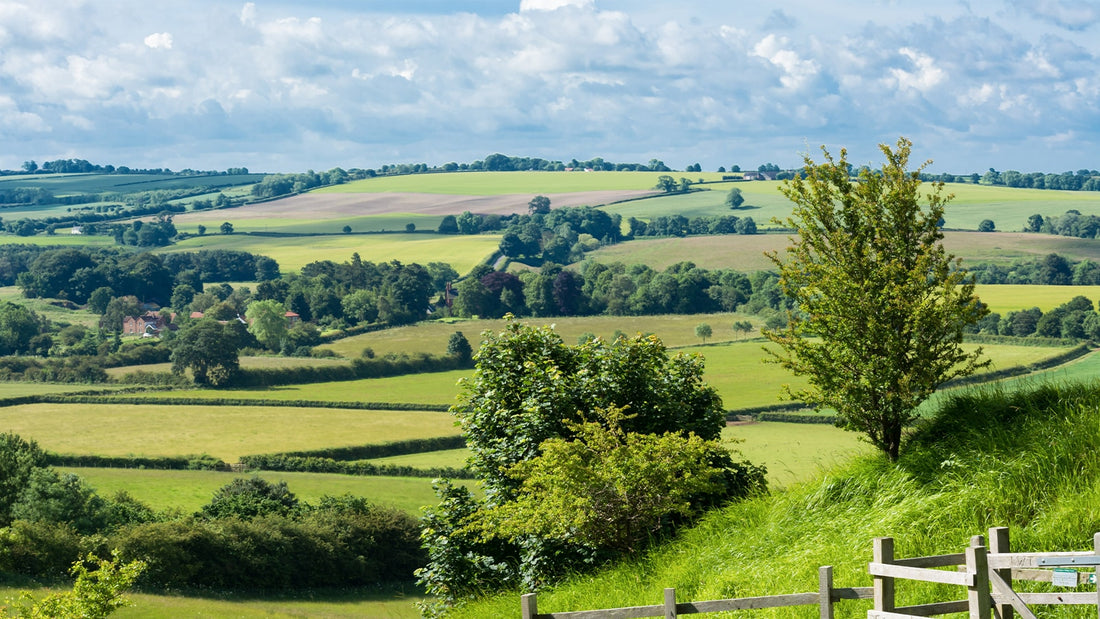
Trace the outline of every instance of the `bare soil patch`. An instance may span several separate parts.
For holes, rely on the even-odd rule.
[[[312,220],[334,218],[405,213],[432,215],[460,214],[466,211],[478,214],[498,214],[527,213],[528,203],[534,196],[527,194],[512,194],[488,196],[451,195],[417,193],[360,193],[356,194],[309,193],[274,201],[232,209],[233,220],[275,218],[307,218]],[[548,194],[553,208],[566,206],[601,205],[622,200],[657,194],[653,191],[625,190],[605,190],[584,192]],[[178,215],[176,221],[208,219],[213,215],[209,212]],[[214,218],[221,218],[225,215],[215,214]]]

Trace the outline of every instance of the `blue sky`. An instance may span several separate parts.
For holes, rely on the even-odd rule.
[[[1084,0],[789,2],[775,4],[707,1],[589,0],[261,1],[0,0],[0,168],[18,168],[23,161],[74,157],[135,167],[218,169],[242,165],[261,172],[372,166],[400,162],[437,164],[478,160],[493,152],[567,160],[600,156],[613,161],[662,160],[677,170],[699,161],[707,171],[722,166],[794,165],[819,146],[847,147],[854,164],[879,162],[875,145],[904,135],[914,141],[916,158],[936,160],[931,170],[961,173],[988,169],[1057,172],[1100,166],[1100,1]]]

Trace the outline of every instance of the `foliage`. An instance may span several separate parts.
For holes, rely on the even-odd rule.
[[[472,348],[469,342],[461,331],[456,331],[450,336],[447,346],[447,354],[455,357],[466,363],[470,361],[472,357]]]
[[[13,433],[0,433],[0,526],[5,526],[11,522],[11,509],[28,483],[33,470],[45,466],[45,454],[34,440],[28,441]]]
[[[524,495],[523,480],[512,474],[514,465],[537,458],[546,439],[574,440],[578,422],[596,418],[598,409],[625,409],[629,415],[616,420],[622,432],[649,435],[698,435],[702,441],[716,439],[725,423],[720,397],[702,382],[702,362],[698,356],[670,355],[657,337],[617,338],[612,344],[596,338],[575,346],[567,346],[552,329],[509,322],[501,333],[484,333],[473,378],[461,380],[460,402],[451,409],[459,419],[471,453],[469,466],[482,481],[486,499],[481,504],[457,489],[444,488],[444,503],[426,514],[424,540],[433,560],[420,573],[422,585],[448,601],[491,587],[522,580],[527,587],[537,587],[596,560],[610,549],[544,535],[537,532],[499,531],[486,524],[477,537],[462,531],[484,518],[482,512],[506,505]],[[745,492],[743,471],[726,455],[706,462],[722,476],[721,488],[707,496],[693,495],[695,506],[726,500]]]
[[[172,372],[180,375],[186,370],[191,370],[195,383],[216,386],[226,386],[236,378],[239,371],[238,351],[239,347],[238,336],[230,325],[223,325],[209,318],[204,318],[190,323],[180,330],[172,345]]]
[[[705,441],[696,435],[628,433],[622,430],[623,413],[620,409],[596,410],[597,420],[567,424],[575,439],[553,438],[543,441],[539,455],[512,467],[509,474],[522,483],[517,499],[489,509],[484,516],[492,534],[518,539],[530,534],[633,554],[637,552],[671,520],[695,515],[701,507],[692,501],[703,495],[719,493],[722,487],[722,471],[710,463],[725,450],[718,441]]]
[[[106,502],[96,494],[93,489],[72,473],[60,474],[50,468],[35,468],[31,473],[28,480],[11,509],[12,518],[18,520],[67,524],[79,533],[88,534],[104,528],[106,524]]]
[[[123,596],[123,592],[131,587],[147,566],[143,561],[133,561],[123,564],[115,550],[111,560],[104,560],[90,553],[73,563],[70,572],[75,578],[73,589],[67,592],[52,594],[37,602],[26,591],[18,602],[12,608],[0,607],[3,616],[21,617],[25,619],[36,618],[64,618],[101,619],[130,604]],[[95,569],[89,569],[87,565],[92,565]]]
[[[287,325],[286,310],[282,303],[274,300],[262,300],[249,303],[245,316],[249,323],[248,330],[262,345],[270,350],[278,350],[287,333]]]
[[[740,189],[736,187],[730,189],[725,200],[725,204],[731,209],[739,209],[744,203],[745,199]]]
[[[32,340],[46,329],[46,320],[34,312],[22,306],[6,301],[0,301],[0,355],[10,355],[30,352]]]
[[[980,232],[991,232],[995,231],[995,224],[992,220],[988,219],[984,219],[979,223],[978,230]]]
[[[289,490],[285,482],[272,483],[262,478],[253,476],[246,478],[237,478],[217,491],[209,503],[202,508],[201,513],[208,518],[224,518],[232,516],[245,519],[268,515],[290,515],[298,506],[298,500]]]
[[[713,332],[711,326],[707,323],[701,323],[695,326],[695,335],[703,340],[704,345],[707,338],[712,336]]]
[[[915,408],[943,382],[985,366],[977,360],[981,352],[965,353],[961,347],[964,326],[977,321],[988,312],[973,295],[973,284],[942,247],[939,223],[948,199],[938,184],[926,197],[928,207],[920,206],[920,170],[906,171],[911,143],[901,137],[895,149],[881,145],[886,160],[879,175],[863,171],[857,183],[850,179],[845,150],[838,161],[823,149],[825,162],[820,164],[805,156],[805,178],[797,177],[783,185],[783,193],[794,202],[794,216],[786,223],[799,234],[783,262],[774,254],[770,255],[780,269],[780,287],[798,303],[786,329],[764,331],[783,351],[773,353],[777,362],[797,374],[809,376],[809,387],[790,396],[820,407],[835,407],[845,427],[865,433],[871,443],[895,461],[899,455],[903,427],[916,418]]]

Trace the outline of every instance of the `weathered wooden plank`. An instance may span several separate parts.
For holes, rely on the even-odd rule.
[[[910,558],[894,560],[893,564],[910,567],[923,568],[943,567],[950,566],[961,565],[965,563],[965,553],[950,554]]]
[[[522,619],[535,619],[538,614],[537,607],[537,594],[533,593],[521,595],[521,613]]]
[[[1014,611],[1020,615],[1022,619],[1037,619],[1034,613],[1029,609],[1024,601],[1012,590],[1011,585],[1004,581],[1004,580],[996,570],[989,570],[989,577],[993,592],[997,597],[999,605],[1003,608],[1006,604],[1000,600],[1005,600],[1011,607]],[[1004,619],[1006,611],[1002,610],[1000,614]]]
[[[664,616],[664,605],[658,605],[629,607],[610,609],[545,613],[538,614],[537,619],[634,619]]]
[[[673,588],[664,588],[664,619],[677,619],[677,609],[675,589]]]
[[[677,611],[684,614],[693,613],[734,611],[806,605],[817,605],[819,598],[818,593],[797,593],[778,595],[720,600],[678,603]]]
[[[878,563],[871,562],[868,566],[868,570],[872,576],[896,578],[970,587],[974,585],[974,574],[969,572],[951,572],[931,569],[907,567],[899,565]]]
[[[833,585],[833,570],[832,566],[823,566],[819,568],[819,584],[818,593],[819,619],[834,619],[834,609],[833,607],[834,599],[832,595]]]
[[[888,577],[878,576],[873,578],[873,609],[877,611],[892,612],[895,607],[895,583],[893,579]],[[894,562],[894,539],[889,537],[880,537],[873,540],[873,562],[877,564],[889,564]]]
[[[873,599],[874,587],[845,587],[843,588],[833,588],[831,594],[833,600],[846,600]]]
[[[875,610],[867,610],[867,619],[924,619],[922,616],[883,611]]]
[[[1041,582],[1052,582],[1053,571],[1048,569],[1012,569],[1012,575],[1014,579]],[[1079,585],[1088,583],[1094,572],[1088,572],[1082,571],[1077,574]]]
[[[1091,551],[1083,552],[1062,552],[1040,553],[1014,553],[992,554],[988,557],[990,567],[997,569],[1010,568],[1034,568],[1039,567],[1038,561],[1040,558],[1055,557],[1091,557],[1096,555]]]
[[[989,579],[988,554],[985,546],[972,546],[966,549],[966,563],[967,575],[973,577],[973,584],[968,585],[969,614],[971,619],[990,619],[992,611],[992,601],[989,594],[990,586]]]
[[[1006,527],[994,527],[989,529],[990,547],[990,555],[997,554],[1011,553],[1009,529]],[[1000,604],[994,609],[998,619],[1013,619],[1014,612],[1012,606],[1008,604]],[[998,577],[1006,583],[1011,590],[1012,584],[1012,571],[1010,568],[995,570]]]
[[[1057,605],[1061,604],[1076,605],[1094,605],[1097,601],[1097,595],[1093,592],[1055,592],[1053,593],[1020,593],[1016,594],[1028,605]]]
[[[957,600],[959,601],[940,602],[901,607],[897,609],[897,612],[924,617],[952,613],[967,612],[969,605],[969,600]]]

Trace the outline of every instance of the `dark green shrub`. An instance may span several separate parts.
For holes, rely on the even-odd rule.
[[[271,483],[259,477],[236,478],[215,492],[213,500],[202,508],[201,513],[208,518],[224,518],[232,516],[245,519],[267,515],[288,515],[298,507],[298,501],[294,494],[289,491],[285,482]]]

